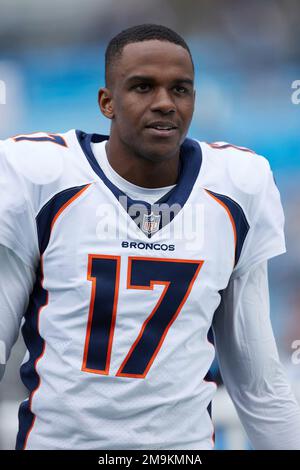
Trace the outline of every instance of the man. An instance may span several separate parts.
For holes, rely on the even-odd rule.
[[[28,351],[21,368],[21,376],[31,395],[20,406],[17,449],[213,449],[213,428],[208,409],[217,386],[205,379],[214,356],[214,347],[206,338],[212,325],[223,379],[255,449],[300,449],[300,409],[287,383],[279,361],[269,319],[267,272],[267,259],[284,252],[283,217],[279,194],[267,160],[246,149],[223,143],[207,144],[186,137],[194,109],[194,67],[188,46],[179,35],[164,26],[140,25],[123,31],[109,43],[106,53],[106,86],[98,92],[101,112],[112,121],[110,137],[73,130],[63,134],[20,135],[2,142],[0,163],[1,179],[1,292],[0,339],[5,343],[8,357],[26,309],[22,331]]]

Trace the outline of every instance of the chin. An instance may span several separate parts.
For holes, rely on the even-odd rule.
[[[180,143],[164,143],[158,142],[156,145],[152,143],[152,144],[147,146],[147,148],[143,148],[140,154],[146,159],[154,162],[158,162],[164,160],[168,160],[174,158],[178,153],[180,147]]]

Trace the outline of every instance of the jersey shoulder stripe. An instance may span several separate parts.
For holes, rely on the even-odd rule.
[[[210,190],[206,190],[206,192],[225,208],[230,218],[233,227],[235,242],[235,261],[234,266],[238,263],[244,242],[250,227],[246,217],[242,208],[238,203],[229,197],[222,194],[218,194]]]
[[[41,209],[38,214],[36,218],[40,253],[43,254],[48,244],[53,226],[63,211],[85,191],[86,191],[90,184],[80,186],[66,189],[60,192],[51,198]]]
[[[232,144],[224,142],[214,142],[212,143],[206,143],[212,148],[221,150],[230,148],[238,150],[245,152],[250,152],[248,153],[256,154],[256,152],[246,147],[239,146]]]

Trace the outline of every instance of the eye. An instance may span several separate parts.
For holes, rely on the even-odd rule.
[[[174,90],[180,94],[185,94],[189,92],[189,90],[185,87],[181,86],[177,86],[173,89],[176,89]]]
[[[133,87],[136,91],[140,92],[144,92],[149,91],[150,87],[150,85],[146,83],[142,83],[138,84]]]

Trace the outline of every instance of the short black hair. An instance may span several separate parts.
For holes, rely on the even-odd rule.
[[[166,41],[179,45],[188,51],[190,56],[193,68],[194,70],[194,64],[190,50],[184,39],[177,33],[166,26],[154,24],[143,24],[135,26],[123,30],[111,39],[107,46],[105,54],[105,78],[106,86],[108,86],[110,79],[110,71],[112,66],[116,59],[121,57],[123,49],[127,44],[157,39],[157,40]]]

